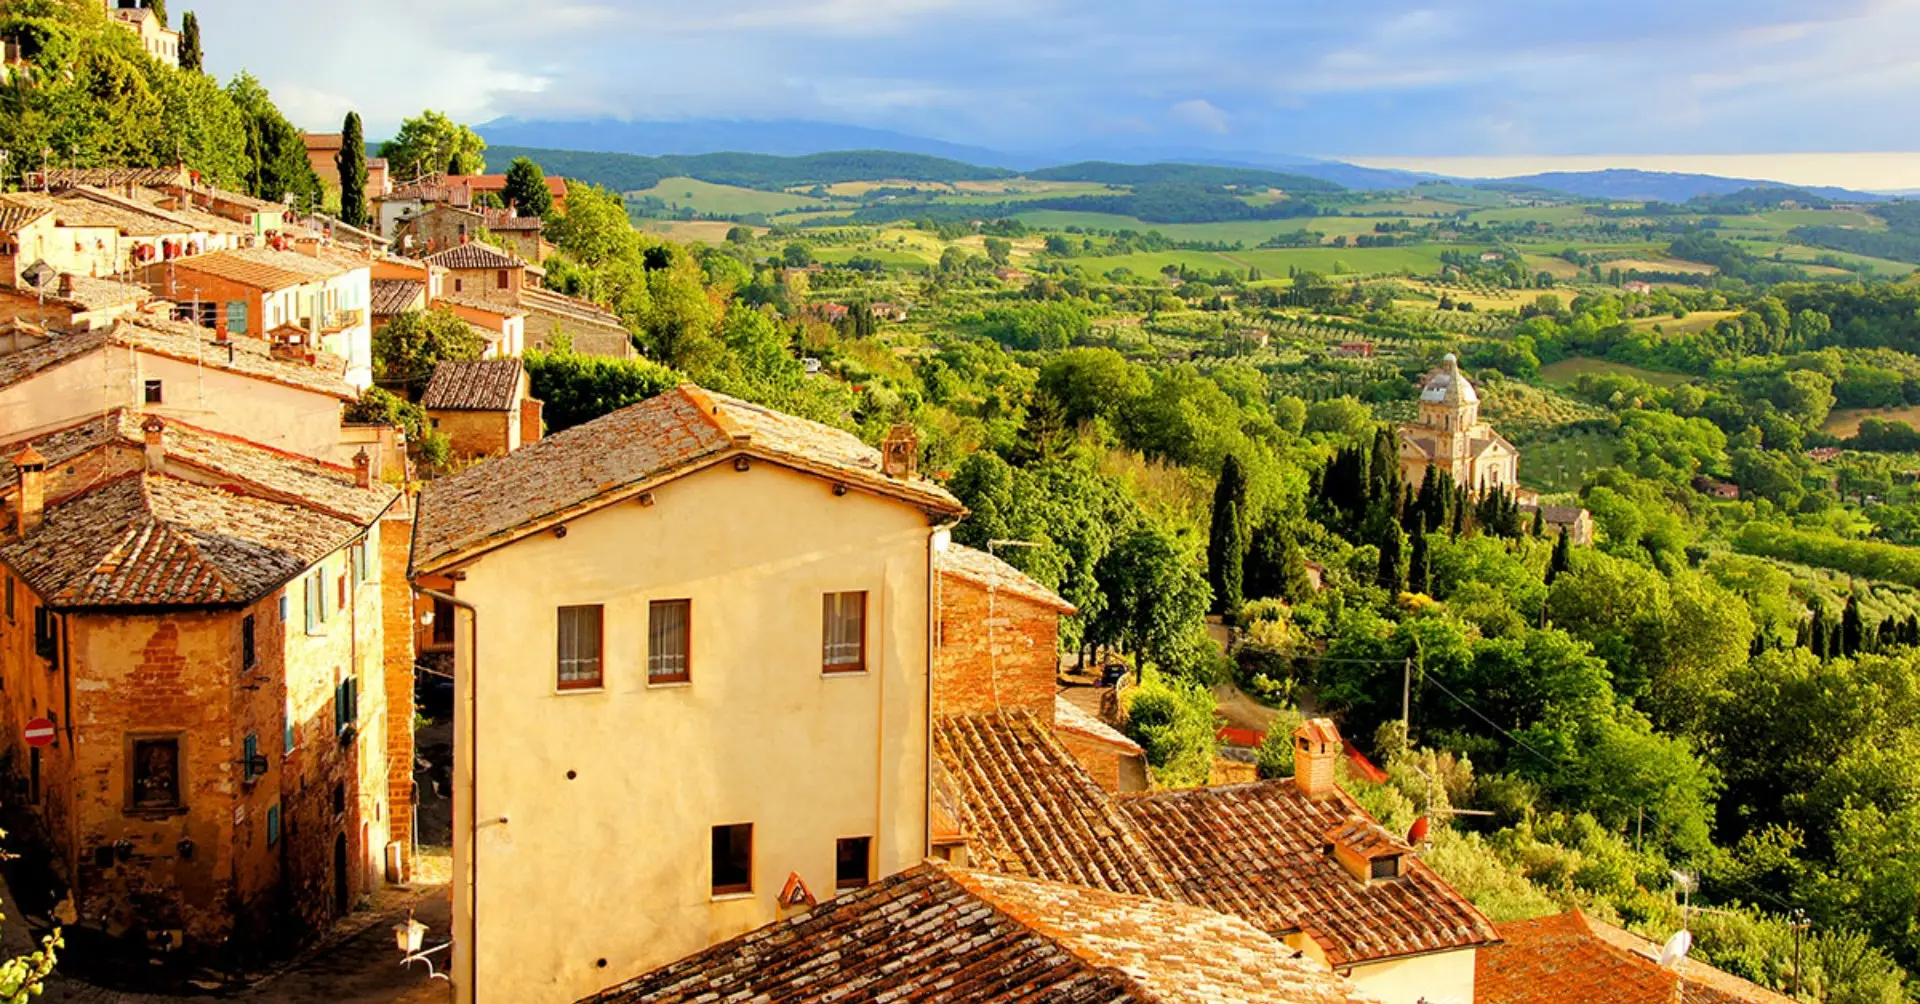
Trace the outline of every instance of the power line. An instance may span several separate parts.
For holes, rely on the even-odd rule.
[[[1556,770],[1561,767],[1558,762],[1514,736],[1431,676],[1423,676],[1423,682],[1430,683],[1510,741],[1526,750]]]

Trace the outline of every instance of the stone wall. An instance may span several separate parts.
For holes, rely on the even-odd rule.
[[[454,454],[459,457],[501,456],[517,446],[516,413],[503,411],[436,411],[428,412],[434,428],[449,437]]]
[[[383,658],[385,699],[388,726],[386,736],[388,807],[391,815],[389,838],[401,846],[401,881],[410,880],[413,860],[414,661],[413,604],[412,588],[406,577],[411,541],[411,517],[389,517],[381,526],[381,579],[384,653]]]
[[[940,580],[939,643],[935,668],[935,713],[941,715],[975,714],[1017,709],[1029,711],[1052,722],[1057,678],[1058,613],[1051,607],[1002,591],[991,596],[985,586],[945,573]]]

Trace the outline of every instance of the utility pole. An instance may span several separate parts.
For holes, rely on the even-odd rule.
[[[1403,740],[1411,744],[1410,725],[1410,697],[1412,662],[1412,658],[1408,657],[1403,660],[1403,711],[1402,716]]]
[[[1797,999],[1801,993],[1802,985],[1802,969],[1801,956],[1802,932],[1808,925],[1803,909],[1796,908],[1794,912],[1795,918],[1791,925],[1794,935],[1793,996]]]

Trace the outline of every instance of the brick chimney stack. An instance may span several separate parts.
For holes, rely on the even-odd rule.
[[[1294,784],[1305,797],[1316,801],[1334,797],[1337,788],[1335,768],[1344,751],[1343,740],[1331,719],[1317,718],[1303,723],[1294,733]]]
[[[363,446],[354,457],[355,479],[357,487],[364,489],[371,489],[371,458]]]
[[[917,431],[912,424],[894,425],[881,444],[882,460],[882,471],[888,478],[907,479],[914,477],[917,471],[918,451]]]
[[[146,468],[150,472],[159,473],[165,471],[166,457],[164,441],[165,422],[159,416],[150,416],[142,422]]]
[[[18,530],[22,535],[37,528],[42,523],[45,495],[45,459],[33,446],[29,446],[13,459],[19,474],[18,505]]]

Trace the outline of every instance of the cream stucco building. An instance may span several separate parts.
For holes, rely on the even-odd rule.
[[[929,853],[930,690],[936,549],[963,508],[947,491],[915,475],[910,438],[880,454],[848,434],[685,386],[429,486],[422,499],[412,575],[454,614],[456,695],[453,977],[458,1001],[568,1002],[781,918],[793,907],[913,866]]]
[[[1517,487],[1518,449],[1479,417],[1479,397],[1472,384],[1460,370],[1456,356],[1448,353],[1441,368],[1428,375],[1420,394],[1418,419],[1399,428],[1400,468],[1404,482],[1417,489],[1432,470],[1448,474],[1455,484],[1476,492]]]

